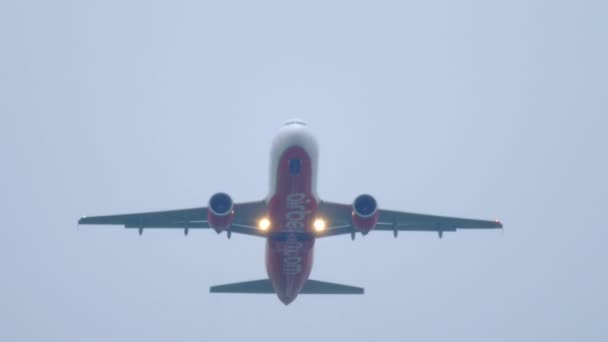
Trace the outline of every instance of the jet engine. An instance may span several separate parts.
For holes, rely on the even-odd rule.
[[[228,194],[222,193],[216,193],[210,198],[208,208],[208,212],[207,214],[209,225],[218,233],[230,227],[234,219],[234,202]]]
[[[371,195],[364,194],[357,197],[354,201],[352,207],[352,222],[354,227],[363,234],[365,235],[375,227],[378,221],[379,215],[378,209],[377,202]]]

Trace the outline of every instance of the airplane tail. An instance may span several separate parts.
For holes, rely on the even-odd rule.
[[[274,294],[275,292],[269,279],[258,280],[220,285],[210,287],[210,293],[236,293],[259,294]],[[311,280],[307,280],[300,294],[364,294],[364,288],[333,283]]]

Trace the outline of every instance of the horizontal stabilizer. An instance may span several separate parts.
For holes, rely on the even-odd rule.
[[[236,283],[220,285],[210,287],[210,293],[240,293],[263,294],[274,294],[275,292],[269,279],[261,279],[263,280],[258,280]]]
[[[364,294],[364,288],[352,286],[313,280],[308,280],[305,284],[300,294]]]
[[[261,294],[274,294],[275,292],[269,279],[261,279],[263,280],[258,280],[236,283],[213,286],[209,289],[211,293],[238,293]],[[364,294],[364,288],[312,280],[308,280],[299,294]]]

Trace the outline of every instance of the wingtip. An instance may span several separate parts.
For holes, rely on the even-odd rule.
[[[497,228],[503,229],[503,225],[501,221],[498,219],[495,220],[495,221],[497,225]]]

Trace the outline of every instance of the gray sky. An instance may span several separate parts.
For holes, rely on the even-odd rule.
[[[0,1],[0,209],[3,218],[0,241],[0,341],[103,341],[310,340],[389,341],[606,341],[607,274],[607,150],[607,1],[278,1],[97,1]],[[395,241],[390,233],[373,233],[352,243],[346,236],[318,241],[312,278],[366,287],[365,297],[301,296],[287,308],[273,296],[210,296],[208,286],[265,277],[263,239],[235,235],[231,241],[210,231],[195,231],[186,239],[181,232],[149,231],[142,237],[117,227],[76,228],[78,216],[203,206],[214,191],[228,191],[236,201],[261,199],[267,191],[269,146],[273,133],[286,119],[296,116],[309,121],[321,144],[319,192],[323,199],[350,202],[358,194],[370,191],[384,208],[478,218],[502,218],[506,231],[449,233],[440,241],[435,234],[403,234]]]

